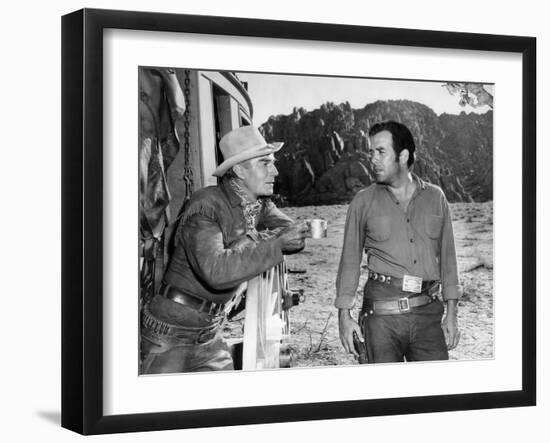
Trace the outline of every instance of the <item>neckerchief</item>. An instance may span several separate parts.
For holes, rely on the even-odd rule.
[[[248,194],[245,190],[242,185],[238,180],[233,179],[228,182],[232,189],[241,199],[240,205],[243,210],[243,214],[246,221],[247,229],[249,231],[256,230],[256,222],[262,208],[262,204],[260,200],[252,201]]]

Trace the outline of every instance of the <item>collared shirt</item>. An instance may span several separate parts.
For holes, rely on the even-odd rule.
[[[201,189],[194,193],[184,213],[176,234],[176,247],[164,278],[165,282],[171,284],[186,293],[219,303],[225,303],[232,296],[234,291],[241,282],[247,281],[283,261],[282,243],[277,234],[283,228],[291,224],[292,220],[284,214],[268,199],[260,199],[261,208],[254,218],[254,226],[250,226],[245,215],[246,203],[225,180],[220,186],[213,186]]]
[[[374,184],[356,194],[348,209],[342,253],[336,282],[337,292],[335,307],[350,309],[353,305],[359,281],[363,250],[368,254],[368,270],[402,279],[405,274],[420,277],[425,281],[440,280],[442,284],[442,293],[445,300],[459,298],[457,264],[453,231],[449,206],[444,194],[440,188],[425,182],[413,175],[416,185],[416,189],[405,212],[395,196],[386,185]]]

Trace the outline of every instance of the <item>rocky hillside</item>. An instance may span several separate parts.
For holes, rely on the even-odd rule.
[[[352,109],[348,102],[337,105],[328,102],[315,110],[308,112],[302,108],[295,108],[290,115],[273,116],[260,127],[268,141],[285,141],[286,147],[277,154],[279,174],[276,191],[283,201],[293,205],[347,203],[358,190],[372,182],[372,176],[367,157],[367,132],[375,122],[392,119],[406,124],[412,131],[417,147],[417,159],[414,170],[422,178],[442,187],[451,202],[487,201],[492,199],[492,111],[483,114],[437,115],[428,107],[420,103],[404,100],[372,102],[361,109]]]

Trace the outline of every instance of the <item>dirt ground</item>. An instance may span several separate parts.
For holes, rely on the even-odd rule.
[[[287,264],[290,271],[289,280],[291,289],[304,289],[306,301],[290,310],[291,334],[291,367],[301,367],[356,364],[354,358],[343,351],[338,334],[337,311],[334,307],[336,273],[340,257],[347,205],[284,208],[285,212],[294,219],[322,218],[328,220],[328,238],[316,240],[308,239],[304,252],[287,257]],[[461,333],[461,340],[458,347],[449,353],[452,360],[472,360],[493,358],[494,329],[493,318],[493,209],[490,203],[461,203],[451,204],[460,278],[463,294],[459,302],[459,326]],[[365,281],[363,276],[358,289],[355,315],[361,304],[361,291]],[[242,321],[237,319],[234,328]],[[300,270],[306,273],[292,273]]]

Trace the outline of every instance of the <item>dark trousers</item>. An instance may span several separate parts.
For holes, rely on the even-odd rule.
[[[412,361],[448,360],[449,356],[441,324],[444,308],[441,301],[437,300],[429,304],[420,307],[412,308],[410,312],[391,315],[368,315],[364,319],[365,309],[361,315],[363,319],[363,333],[366,339],[370,359],[369,363],[378,363]],[[366,295],[374,299],[390,299],[392,289],[376,288],[373,284],[372,287],[365,290]]]
[[[144,356],[140,369],[140,374],[156,374],[211,371],[234,370],[233,362],[229,348],[225,341],[219,336],[205,343],[197,344],[184,343],[181,339],[167,336],[161,337],[153,337],[145,331],[142,335],[141,349]]]
[[[213,319],[202,313],[157,295],[149,304],[144,307],[143,320],[141,327],[141,355],[140,374],[155,374],[210,371],[233,370],[234,366],[229,347],[222,337],[221,330],[221,324],[212,328]],[[206,330],[206,335],[197,336],[197,331]]]

